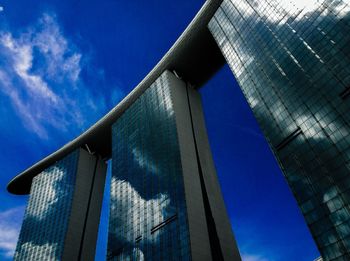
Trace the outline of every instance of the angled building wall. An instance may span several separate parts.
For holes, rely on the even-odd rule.
[[[350,7],[348,1],[260,1],[242,0],[236,1],[224,0],[208,26],[223,53],[282,169],[288,183],[295,196],[324,260],[350,260],[350,255],[350,90]]]
[[[81,149],[77,149],[35,177],[32,184],[29,199],[16,250],[14,260],[93,260],[94,256],[103,191],[106,168],[106,164],[96,157]]]
[[[215,260],[240,260],[239,251],[232,232],[230,220],[229,220],[225,205],[221,192],[220,185],[218,181],[214,162],[212,156],[206,129],[205,122],[201,100],[200,93],[191,88],[187,88],[187,92],[193,131],[193,135],[196,146],[197,160],[199,167],[202,190],[209,232],[209,238],[213,255]]]
[[[204,185],[202,181],[197,147],[193,129],[187,85],[166,70],[125,112],[112,127],[112,171],[110,217],[108,248],[108,260],[201,260],[241,260],[235,245],[230,226],[226,232],[231,236],[228,242],[217,242],[213,244],[211,238],[214,234],[208,221],[208,216],[213,216],[210,209],[204,205],[209,205]],[[228,259],[229,254],[223,253],[228,249],[237,253],[231,254],[237,259]],[[220,221],[228,218],[224,210]]]

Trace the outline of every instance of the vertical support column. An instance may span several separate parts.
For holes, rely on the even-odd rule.
[[[86,150],[80,149],[79,158],[76,176],[76,182],[68,228],[67,230],[62,258],[62,260],[94,260],[99,221],[103,197],[103,192],[106,173],[106,163],[97,156],[89,154]]]
[[[201,185],[197,160],[195,143],[192,128],[191,118],[187,95],[187,88],[185,83],[174,76],[173,74],[169,73],[169,78],[173,100],[173,104],[176,117],[176,121],[183,173],[185,197],[186,201],[190,239],[192,258],[195,261],[213,260],[212,258],[210,242],[207,227],[207,223]]]
[[[241,260],[238,248],[232,232],[231,226],[221,192],[211,152],[206,130],[200,94],[195,90],[191,88],[188,88],[188,96],[192,119],[192,124],[199,160],[200,167],[204,185],[203,191],[206,195],[208,201],[209,213],[207,213],[207,219],[211,219],[211,221],[207,220],[209,227],[212,226],[209,233],[209,237],[213,240],[218,240],[218,247],[220,247],[223,260]]]
[[[91,198],[87,218],[85,230],[85,234],[83,238],[83,242],[80,260],[84,261],[87,260],[94,260],[95,258],[96,243],[98,235],[98,231],[100,220],[101,211],[103,199],[105,181],[106,177],[107,164],[101,159],[97,159],[97,163],[94,180],[91,193]]]

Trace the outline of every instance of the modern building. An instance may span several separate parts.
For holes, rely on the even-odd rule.
[[[305,1],[207,0],[197,15],[165,56],[128,96],[110,112],[88,130],[71,142],[15,177],[8,185],[9,192],[16,194],[31,194],[16,253],[16,260],[45,260],[45,256],[54,256],[59,259],[80,260],[91,259],[98,221],[99,203],[101,199],[105,171],[97,172],[91,162],[112,159],[111,203],[107,259],[115,260],[241,260],[231,231],[212,160],[198,90],[227,61],[257,120],[276,158],[297,201],[324,260],[350,260],[350,16],[350,3],[341,0]],[[31,226],[33,209],[42,209],[56,214],[36,223],[37,229]],[[66,180],[62,189],[67,197],[64,207],[60,205],[59,194],[52,184]],[[95,158],[71,163],[76,154]],[[75,242],[71,237],[74,229],[79,230],[81,241]],[[76,206],[81,200],[85,202],[81,213],[75,213]],[[81,217],[75,227],[68,215]],[[86,177],[79,172],[79,166],[92,173]],[[87,182],[86,193],[78,185]],[[62,222],[62,231],[58,229],[55,222]],[[53,237],[48,231],[55,230]],[[87,250],[85,243],[92,247]]]
[[[104,186],[106,169],[106,165],[104,161],[82,149],[77,149],[72,152],[33,178],[28,205],[27,205],[23,222],[14,257],[14,260],[94,260],[95,248],[95,244],[97,237],[100,214],[102,203],[102,197]]]
[[[199,93],[169,71],[165,71],[124,113],[112,126],[112,171],[108,250],[108,260],[239,260],[239,254],[231,230],[230,224],[221,195],[206,135]]]
[[[258,1],[244,0],[236,1],[224,0],[210,22],[209,27],[238,82],[276,158],[297,201],[324,260],[350,260],[350,90],[350,6],[348,1]]]

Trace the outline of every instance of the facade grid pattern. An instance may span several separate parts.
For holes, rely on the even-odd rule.
[[[32,182],[29,200],[27,205],[21,230],[14,257],[14,260],[61,260],[63,251],[66,233],[68,225],[73,197],[77,167],[79,155],[78,150],[76,150],[55,164],[34,177]]]
[[[167,74],[163,73],[124,113],[114,124],[112,128],[112,169],[109,232],[107,260],[191,260],[190,244],[181,161],[174,110],[172,100],[171,90]]]
[[[280,165],[288,183],[299,205],[324,260],[350,260],[350,101],[348,93],[350,87],[350,7],[348,1],[333,1],[329,0],[315,1],[264,1],[242,0],[236,1],[224,0],[212,19],[208,26],[230,67]]]

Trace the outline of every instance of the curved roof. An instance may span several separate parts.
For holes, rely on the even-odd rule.
[[[189,25],[170,49],[159,62],[139,84],[114,108],[86,131],[79,136],[56,151],[33,165],[12,179],[8,184],[7,189],[10,193],[17,194],[29,194],[32,178],[77,148],[88,145],[89,149],[97,153],[107,159],[111,157],[111,126],[130,105],[161,75],[165,70],[176,71],[184,80],[189,82],[197,88],[204,84],[225,62],[223,57],[208,29],[207,25],[222,1],[220,0],[207,0]]]

